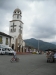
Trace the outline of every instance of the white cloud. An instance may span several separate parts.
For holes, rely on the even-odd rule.
[[[46,41],[55,41],[56,39],[56,9],[55,11],[56,7],[56,3],[55,0],[47,0],[43,1],[39,0],[41,1],[37,0],[38,1],[34,0],[22,0],[24,1],[20,0],[12,0],[6,1],[8,0],[2,1],[4,0],[0,1],[1,5],[0,3],[0,24],[1,22],[0,27],[0,31],[3,31],[8,34],[9,32],[9,22],[12,18],[12,15],[15,8],[19,7],[22,11],[22,20],[24,24],[23,27],[23,39],[26,39],[34,37],[34,38],[38,39],[38,38],[43,40]]]

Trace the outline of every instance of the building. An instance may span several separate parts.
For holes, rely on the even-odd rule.
[[[2,32],[0,32],[0,44],[7,45],[7,46],[11,46],[11,38],[13,38],[9,35]]]
[[[22,17],[22,13],[20,9],[16,8],[13,12],[13,17],[11,18],[13,18],[10,22],[9,31],[9,35],[13,37],[11,40],[11,47],[17,51],[18,52],[24,52],[25,45],[25,41],[24,43],[22,36],[23,38],[23,26]]]

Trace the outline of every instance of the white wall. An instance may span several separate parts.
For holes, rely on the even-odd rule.
[[[10,34],[13,38],[14,36],[14,41],[12,37],[11,43],[14,44],[15,44],[15,39],[18,38],[19,34],[19,32],[20,26],[19,28],[20,24],[20,21],[14,21],[14,25],[16,25],[14,28],[16,28],[16,32],[11,32],[11,29],[13,29],[13,27],[11,27],[13,24],[13,22],[10,22],[9,31],[9,36]],[[21,27],[22,33],[23,36],[23,24],[21,24],[22,26],[21,25],[22,29]]]
[[[25,42],[23,40],[23,46],[25,46]]]
[[[8,46],[10,46],[10,38],[8,37],[0,35],[1,36],[2,36],[2,44],[6,45],[6,38],[8,38]]]
[[[13,37],[11,40],[11,44],[14,44],[15,45],[16,38],[18,38],[18,36],[19,36],[20,32],[19,32],[20,27],[19,26],[21,25],[22,28],[21,29],[22,31],[21,37],[23,35],[23,24],[21,19],[22,19],[22,16],[21,16],[22,14],[18,13],[18,11],[16,11],[16,13],[13,13],[13,18],[12,18],[12,21],[10,21],[10,26],[9,26],[9,35],[11,35]],[[17,25],[14,27],[14,30],[16,28],[16,32],[11,32],[11,29],[13,29],[13,27],[11,27],[13,24],[14,23],[14,25]],[[19,18],[17,18],[17,15],[19,15]],[[25,43],[22,43],[25,46]],[[20,41],[20,39],[18,41]],[[22,42],[22,39],[21,42]],[[13,39],[13,38],[15,38]]]
[[[14,20],[21,20],[21,17],[19,13],[18,16],[19,14],[19,18],[17,18],[17,14],[14,14],[13,19]]]

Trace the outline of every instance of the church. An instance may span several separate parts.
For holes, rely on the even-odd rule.
[[[0,44],[1,44],[12,47],[12,49],[16,50],[18,52],[26,52],[25,49],[25,42],[23,40],[23,25],[24,23],[22,21],[22,13],[20,9],[18,8],[17,8],[13,11],[12,20],[10,21],[9,28],[9,35],[5,33],[1,32],[0,33]]]
[[[32,47],[26,46],[26,45],[23,39],[23,25],[24,23],[22,21],[22,11],[18,8],[16,8],[13,12],[12,19],[13,20],[9,21],[9,35],[2,32],[0,32],[0,44],[7,45],[5,46],[9,46],[13,49],[17,51],[15,52],[32,52],[32,50],[33,52]],[[35,51],[35,50],[34,49],[34,51]]]
[[[11,45],[12,49],[16,50],[18,52],[25,52],[25,41],[24,43],[22,36],[23,38],[23,25],[24,23],[22,21],[22,13],[20,9],[18,8],[17,8],[13,11],[12,20],[10,21],[9,30],[9,35],[12,36],[11,41]]]

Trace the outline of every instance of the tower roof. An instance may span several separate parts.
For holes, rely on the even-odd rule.
[[[22,13],[20,9],[18,8],[17,7],[14,11],[14,13],[17,12],[19,13],[20,11],[20,15]]]

